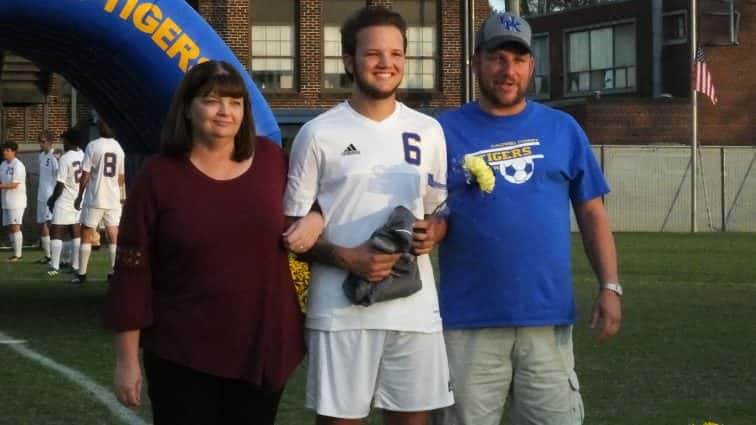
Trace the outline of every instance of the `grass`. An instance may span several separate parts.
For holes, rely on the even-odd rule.
[[[595,281],[577,240],[574,245],[574,274],[580,322],[575,325],[576,362],[587,415],[585,424],[702,424],[706,419],[725,425],[756,425],[756,323],[756,234],[616,234],[622,280],[625,287],[623,330],[610,344],[597,345],[585,323],[595,294]],[[64,284],[64,277],[48,279],[42,266],[27,262],[19,264],[0,263],[0,331],[27,341],[26,346],[58,362],[82,372],[100,384],[109,388],[113,363],[111,335],[97,327],[97,313],[106,285],[97,279],[105,276],[106,251],[94,252],[89,283],[80,287]],[[4,345],[0,345],[0,424],[118,424],[116,418],[82,390],[56,373],[18,355]],[[302,366],[291,379],[279,411],[278,425],[312,424],[312,414],[303,408],[304,372]],[[149,406],[143,406],[137,413],[149,421]],[[366,423],[380,424],[380,414],[374,413]],[[26,252],[27,261],[36,257],[34,252]]]

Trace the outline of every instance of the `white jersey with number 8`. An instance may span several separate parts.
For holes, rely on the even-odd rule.
[[[92,141],[87,145],[82,166],[83,171],[90,173],[89,181],[85,193],[82,206],[89,208],[108,209],[121,208],[120,198],[119,177],[124,174],[124,168],[125,154],[119,143],[113,138],[99,138]]]

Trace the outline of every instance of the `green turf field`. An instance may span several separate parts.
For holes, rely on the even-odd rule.
[[[617,338],[605,347],[595,344],[585,323],[594,293],[595,281],[581,251],[579,240],[575,244],[575,277],[581,321],[575,327],[576,362],[586,409],[586,424],[702,424],[706,419],[725,425],[756,425],[756,234],[617,234],[621,278],[625,287],[623,328]],[[57,362],[81,372],[103,386],[109,387],[113,358],[110,335],[98,328],[97,313],[105,287],[104,283],[106,250],[93,253],[89,282],[81,288],[64,283],[71,275],[47,278],[44,266],[30,263],[40,252],[26,251],[24,264],[0,263],[0,332],[27,341],[25,346]],[[18,355],[6,345],[0,345],[0,424],[117,424],[119,420],[85,391],[54,372]],[[280,409],[278,425],[312,424],[312,415],[303,408],[304,374],[301,367],[291,380]],[[137,413],[149,423],[147,405]],[[378,424],[380,415],[374,413],[367,423]],[[11,254],[0,251],[3,259]]]

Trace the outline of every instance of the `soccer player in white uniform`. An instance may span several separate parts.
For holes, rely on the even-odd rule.
[[[79,192],[79,183],[82,172],[82,165],[85,154],[78,148],[78,132],[74,129],[69,129],[61,135],[65,152],[60,159],[56,185],[46,204],[53,212],[52,223],[51,260],[48,275],[56,276],[59,272],[63,242],[62,238],[65,231],[69,230],[72,243],[72,268],[78,275],[79,263],[79,252],[81,236],[80,212],[74,206],[74,202]]]
[[[75,207],[82,210],[81,221],[83,225],[79,261],[79,272],[71,283],[85,283],[88,263],[91,252],[91,246],[92,236],[100,222],[104,220],[108,235],[111,270],[107,276],[111,276],[115,260],[118,230],[122,208],[122,191],[125,182],[124,169],[125,154],[119,143],[114,138],[114,134],[104,121],[100,120],[97,125],[101,137],[90,142],[87,146],[85,151],[80,182],[79,193],[75,201]]]
[[[36,215],[38,224],[40,224],[40,241],[44,256],[37,262],[41,264],[48,264],[51,256],[50,247],[50,230],[48,225],[52,217],[52,211],[47,207],[47,202],[53,192],[56,182],[58,167],[58,161],[54,154],[53,144],[55,137],[53,133],[48,130],[43,130],[38,137],[38,141],[40,148],[40,152],[38,156],[39,172]]]
[[[9,237],[14,254],[7,261],[17,262],[22,260],[23,235],[21,229],[23,215],[27,205],[26,182],[26,168],[17,157],[18,144],[14,142],[6,142],[2,147],[3,156],[5,161],[0,165],[0,190],[2,190],[2,223],[9,231]]]
[[[432,266],[428,255],[439,236],[431,212],[445,199],[446,161],[445,142],[441,127],[435,120],[396,101],[396,91],[403,77],[406,43],[406,24],[400,15],[383,7],[374,6],[361,9],[342,25],[342,51],[345,69],[355,82],[350,98],[307,123],[296,136],[291,154],[284,213],[290,217],[304,217],[316,200],[321,208],[326,224],[322,237],[308,253],[313,262],[307,317],[308,368],[306,406],[316,411],[318,425],[357,424],[368,415],[371,405],[384,410],[384,423],[392,425],[426,424],[431,410],[451,405],[453,401]],[[413,244],[423,289],[406,297],[376,303],[366,307],[352,304],[344,294],[342,285],[349,272],[370,281],[381,281],[389,275],[399,255],[379,253],[367,242],[374,231],[384,225],[391,212],[399,205],[407,207],[417,218]]]

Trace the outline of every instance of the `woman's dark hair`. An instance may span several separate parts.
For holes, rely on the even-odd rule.
[[[357,41],[357,36],[360,30],[368,27],[377,26],[394,26],[401,32],[403,39],[403,47],[405,52],[407,47],[407,25],[405,20],[399,13],[387,8],[383,6],[367,6],[358,10],[345,21],[340,29],[342,54],[354,57],[356,53]],[[351,81],[354,77],[348,70],[346,72]]]
[[[192,124],[189,118],[189,109],[194,98],[206,96],[211,93],[225,97],[244,98],[244,114],[239,130],[234,138],[234,148],[232,159],[239,162],[251,157],[255,148],[255,131],[249,95],[243,78],[233,66],[223,61],[209,61],[194,66],[187,73],[179,85],[175,93],[161,133],[160,148],[160,154],[172,157],[183,157],[189,154],[193,146],[192,133]]]

